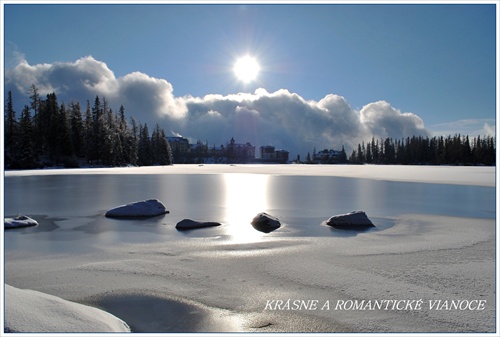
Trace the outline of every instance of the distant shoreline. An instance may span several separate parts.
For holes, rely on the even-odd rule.
[[[225,174],[229,173],[252,174],[285,175],[310,176],[325,176],[407,182],[470,185],[474,186],[495,187],[495,177],[496,167],[492,166],[437,166],[403,165],[338,165],[272,164],[176,164],[168,166],[118,167],[109,168],[103,167],[99,168],[51,169],[21,170],[4,171],[5,177],[24,176],[51,175],[106,174]],[[467,179],[463,179],[465,175]]]

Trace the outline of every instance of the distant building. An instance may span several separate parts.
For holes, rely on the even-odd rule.
[[[334,150],[330,149],[324,149],[324,150],[314,153],[313,152],[313,156],[312,160],[317,163],[321,163],[325,164],[332,163],[340,163],[345,162],[345,151]]]
[[[289,152],[285,150],[279,149],[281,150],[276,150],[275,153],[277,161],[281,163],[287,163],[289,160]]]
[[[265,145],[267,146],[261,146],[260,149],[260,157],[263,159],[275,159],[275,147],[270,145]]]
[[[173,153],[178,152],[182,154],[186,153],[190,147],[190,145],[188,139],[181,137],[167,137],[167,140],[170,146]]]
[[[187,138],[179,137],[167,137],[174,159],[174,163],[253,163],[257,162],[270,163],[288,163],[289,159],[289,152],[281,149],[275,149],[275,147],[270,145],[260,147],[260,158],[256,158],[256,148],[249,142],[238,144],[233,137],[224,145],[209,147],[207,143],[203,143],[199,141],[195,144],[190,144]]]
[[[270,145],[265,145],[267,146],[261,146],[260,149],[260,155],[261,161],[266,162],[270,162],[287,163],[289,159],[289,152],[285,150],[281,150],[281,149],[276,150],[274,146]]]
[[[244,144],[239,144],[235,142],[234,138],[231,138],[230,142],[226,145],[226,156],[230,162],[244,162],[253,161],[255,158],[255,147],[248,142]]]

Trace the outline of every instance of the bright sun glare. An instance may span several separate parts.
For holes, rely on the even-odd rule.
[[[238,79],[246,83],[250,82],[256,79],[260,70],[260,66],[255,58],[247,55],[238,59],[235,64],[233,69],[235,74]]]

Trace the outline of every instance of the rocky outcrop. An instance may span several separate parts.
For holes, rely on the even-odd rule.
[[[252,222],[252,226],[256,229],[262,232],[268,233],[275,230],[281,226],[281,224],[279,220],[275,217],[268,214],[264,212],[258,214],[253,218]]]
[[[364,230],[373,227],[375,227],[371,220],[367,216],[365,212],[361,211],[354,211],[346,214],[336,215],[331,217],[327,220],[326,224],[330,226],[338,229],[357,230]]]
[[[39,225],[37,221],[31,218],[24,215],[18,215],[17,217],[11,218],[4,218],[4,228],[7,229],[36,226]]]
[[[189,219],[184,219],[176,224],[176,228],[179,230],[187,230],[201,228],[209,227],[220,226],[221,224],[217,222],[209,222],[197,221]]]
[[[138,217],[151,217],[163,214],[170,213],[163,204],[162,202],[156,199],[150,199],[148,200],[140,201],[131,203],[124,205],[119,206],[108,211],[105,215],[107,217],[121,218]]]

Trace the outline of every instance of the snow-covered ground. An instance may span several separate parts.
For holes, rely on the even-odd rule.
[[[55,251],[42,256],[20,251],[5,252],[5,283],[20,289],[31,289],[67,300],[102,308],[126,322],[134,332],[156,332],[182,331],[213,332],[312,332],[413,333],[494,332],[496,328],[495,288],[496,242],[495,220],[424,214],[402,214],[393,219],[394,225],[386,229],[363,232],[352,236],[297,237],[277,236],[272,233],[235,241],[223,236],[186,236],[176,241],[145,243],[90,244],[91,249],[76,253]],[[146,174],[150,173],[183,174],[248,173],[286,175],[324,175],[418,182],[495,186],[495,169],[486,167],[353,166],[257,165],[175,165],[170,167],[65,170],[63,174]],[[11,171],[5,175],[62,174],[59,170]],[[25,315],[30,316],[30,307],[25,307]]]
[[[290,175],[331,176],[374,179],[383,180],[451,184],[458,184],[484,186],[495,186],[495,167],[445,166],[360,165],[304,165],[300,164],[280,165],[236,165],[214,164],[200,165],[189,164],[183,165],[140,167],[106,168],[56,169],[37,170],[5,171],[6,176],[54,175],[63,174],[211,174],[234,173],[247,173],[277,175]]]
[[[92,307],[64,300],[54,296],[31,290],[25,290],[6,285],[5,288],[5,301],[7,302],[5,314],[5,330],[9,332],[20,332],[53,333],[64,332],[68,333],[83,332],[130,332],[130,328],[125,322],[106,312]]]

